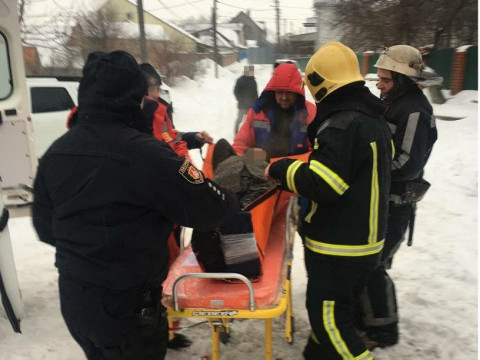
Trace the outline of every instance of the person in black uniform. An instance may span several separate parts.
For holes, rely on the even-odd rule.
[[[254,65],[248,65],[244,67],[244,74],[238,78],[235,84],[234,89],[234,94],[237,101],[237,105],[238,109],[237,118],[235,123],[234,134],[238,132],[241,122],[251,106],[254,104],[258,97],[257,84],[254,75]]]
[[[310,210],[301,220],[301,234],[305,249],[305,263],[308,276],[306,303],[312,332],[303,353],[306,360],[374,359],[355,329],[353,315],[357,299],[378,259],[384,243],[386,228],[392,154],[391,134],[383,118],[384,104],[368,90],[360,73],[357,57],[351,49],[338,42],[331,42],[324,45],[312,56],[307,65],[304,80],[317,104],[316,118],[307,129],[310,141],[314,146],[307,163],[291,159],[283,159],[268,165],[266,175],[278,180],[283,188],[308,198],[310,202]]]
[[[377,87],[380,91],[380,95],[387,106],[385,116],[392,132],[395,149],[395,155],[392,166],[392,177],[387,234],[380,264],[374,271],[362,296],[361,306],[365,333],[365,340],[369,348],[390,346],[398,343],[398,317],[395,287],[386,270],[391,268],[393,257],[404,238],[409,227],[409,245],[412,240],[416,203],[422,199],[430,184],[423,179],[424,168],[428,160],[437,137],[437,131],[431,105],[418,85],[424,77],[422,56],[418,50],[408,45],[396,45],[385,49],[374,66],[377,67],[378,82]]]
[[[34,184],[33,223],[40,240],[56,247],[56,266],[59,272],[59,290],[62,315],[72,336],[82,348],[89,360],[160,360],[165,358],[167,339],[167,321],[165,308],[161,304],[162,284],[169,270],[167,240],[174,223],[206,231],[215,228],[239,211],[238,200],[234,194],[223,189],[208,179],[185,158],[178,157],[170,147],[145,132],[145,122],[140,105],[147,89],[147,82],[135,59],[125,51],[116,51],[109,53],[97,53],[87,59],[79,89],[79,104],[75,126],[51,145],[40,161]]]

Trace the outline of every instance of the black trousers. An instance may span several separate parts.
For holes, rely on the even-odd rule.
[[[59,281],[59,290],[62,315],[71,334],[84,351],[88,360],[164,360],[166,352],[168,337],[168,323],[165,309],[161,304],[161,288],[150,290],[152,302],[158,306],[155,312],[150,312],[147,321],[138,315],[142,308],[145,289],[114,290],[114,291],[79,283],[68,277],[60,274]]]
[[[374,270],[361,297],[361,309],[363,320],[363,326],[367,329],[371,327],[377,327],[386,328],[390,331],[398,334],[398,313],[395,286],[392,280],[389,276],[386,270],[391,268],[394,255],[399,248],[405,236],[413,209],[411,204],[407,204],[399,206],[395,206],[391,204],[389,210],[386,239],[384,248],[381,255],[381,261]]]
[[[305,249],[305,259],[308,277],[306,305],[312,330],[312,334],[303,353],[305,360],[325,360],[352,359],[360,356],[365,360],[373,358],[356,331],[354,324],[354,310],[361,291],[365,286],[368,278],[378,259],[377,255],[355,258],[321,255]]]

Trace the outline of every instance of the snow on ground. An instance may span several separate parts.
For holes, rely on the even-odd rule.
[[[426,170],[425,176],[433,185],[418,208],[413,247],[403,246],[397,255],[390,273],[396,284],[399,303],[401,340],[396,347],[375,350],[373,354],[377,360],[411,359],[416,360],[478,360],[477,332],[478,256],[477,208],[478,194],[478,91],[465,91],[449,98],[446,104],[433,106],[437,116],[464,117],[456,121],[438,120],[439,137]],[[27,316],[21,321],[22,335],[13,333],[2,309],[0,309],[0,360],[69,360],[84,359],[83,353],[70,336],[60,315],[57,284],[57,274],[54,264],[54,249],[38,241],[28,216],[11,218],[9,225],[20,286]],[[196,80],[181,79],[171,90],[176,128],[182,131],[207,130],[217,139],[222,138],[232,141],[237,108],[233,92],[234,81],[243,73],[243,63],[236,63],[227,68],[219,68],[219,75],[216,79],[212,61],[205,61],[206,72]],[[296,238],[292,275],[293,299],[296,332],[294,344],[290,345],[283,340],[282,319],[274,319],[273,357],[292,360],[301,359],[301,354],[309,333],[308,318],[305,309],[306,274],[304,268],[301,241]],[[233,322],[230,342],[220,347],[221,360],[264,359],[264,329],[262,320],[237,320]],[[181,331],[193,340],[192,346],[181,351],[168,350],[167,360],[191,360],[209,354],[211,349],[210,330],[208,324],[188,319],[181,322],[181,326],[193,326]],[[255,65],[259,92],[264,88],[272,72],[272,65]],[[201,153],[197,150],[191,153],[197,165],[201,166]],[[378,95],[373,81],[367,84]]]

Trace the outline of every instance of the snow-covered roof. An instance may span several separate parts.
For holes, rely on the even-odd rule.
[[[230,28],[219,27],[221,28],[217,28],[217,31],[223,36],[229,40],[232,45],[237,46],[242,46],[242,45],[239,40],[239,37],[235,30],[229,29]]]
[[[213,41],[213,37],[211,33],[207,34],[205,34],[200,36],[200,40],[206,45],[214,47]],[[232,48],[232,46],[228,40],[221,36],[217,36],[217,45],[218,47],[227,48]]]
[[[187,24],[183,26],[184,29],[189,32],[192,33],[204,31],[209,29],[212,28],[212,24]]]
[[[245,47],[241,43],[237,31],[241,31],[245,24],[229,23],[223,23],[221,24],[217,24],[217,32],[229,41],[231,45],[238,47]],[[212,29],[212,24],[192,24],[184,26],[185,30],[190,32],[195,33],[205,32]],[[206,41],[208,36],[212,37],[211,36],[211,31],[207,34],[203,34],[199,36],[201,40]],[[212,40],[208,39],[208,45],[212,44]]]
[[[107,30],[107,36],[122,39],[138,39],[140,35],[139,23],[127,22],[113,22],[111,27]],[[145,35],[146,39],[151,40],[163,41],[170,40],[168,36],[161,25],[151,24],[144,24]],[[90,34],[88,28],[83,28],[87,36],[96,36],[96,32],[95,30]]]

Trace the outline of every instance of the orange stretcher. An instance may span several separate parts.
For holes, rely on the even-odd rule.
[[[263,275],[257,280],[253,282],[244,276],[236,273],[207,273],[202,271],[190,246],[186,247],[172,265],[168,276],[163,285],[163,303],[168,308],[169,321],[171,326],[171,318],[180,318],[185,317],[206,319],[210,324],[212,339],[212,360],[219,360],[219,346],[220,334],[229,333],[231,320],[236,319],[265,319],[265,360],[272,360],[272,319],[281,315],[285,316],[284,336],[287,342],[293,342],[292,323],[293,318],[290,275],[292,261],[293,257],[292,253],[298,215],[298,201],[294,194],[276,189],[274,194],[250,210],[252,214],[253,227],[258,247],[263,259]],[[211,177],[207,170],[204,175]]]

